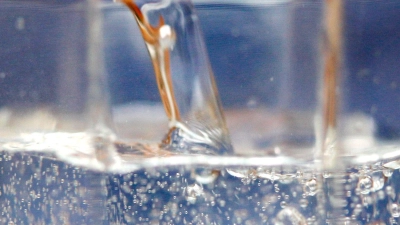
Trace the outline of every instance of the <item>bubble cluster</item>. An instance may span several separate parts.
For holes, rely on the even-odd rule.
[[[392,170],[390,176],[383,166],[362,166],[350,167],[344,172],[320,172],[297,166],[292,168],[257,166],[249,167],[241,166],[219,167],[194,165],[190,166],[168,166],[144,169],[124,174],[103,173],[77,167],[55,159],[49,154],[4,153],[0,158],[0,174],[7,182],[0,186],[0,206],[3,210],[2,223],[27,224],[64,224],[112,223],[123,224],[282,224],[322,224],[340,221],[346,224],[394,224],[400,216],[400,186],[396,181],[400,179],[400,171]]]

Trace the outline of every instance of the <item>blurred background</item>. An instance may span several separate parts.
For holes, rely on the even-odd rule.
[[[319,75],[322,70],[322,60],[319,54],[321,46],[322,14],[322,2],[311,0],[288,1],[284,0],[213,1],[209,0],[194,0],[195,6],[197,10],[222,103],[225,108],[265,106],[282,110],[291,109],[295,111],[315,110],[317,106]],[[82,92],[86,90],[87,80],[83,72],[85,68],[77,66],[77,61],[84,60],[84,54],[76,54],[84,44],[84,33],[80,33],[85,25],[82,14],[76,13],[60,17],[71,28],[67,31],[58,27],[58,18],[53,14],[39,13],[21,8],[11,12],[4,6],[0,18],[1,27],[0,38],[0,106],[21,101],[32,104],[59,101],[63,108],[78,111],[83,108]],[[373,118],[376,124],[375,133],[382,139],[395,139],[400,137],[400,91],[398,87],[400,83],[400,4],[397,0],[377,1],[345,1],[344,24],[344,45],[343,74],[341,92],[343,113],[359,113]],[[103,7],[104,19],[105,67],[108,78],[111,104],[115,106],[125,104],[133,101],[160,102],[152,67],[146,49],[130,12],[121,5],[106,1]],[[67,74],[81,74],[76,78],[62,76],[57,78],[51,75],[57,70]],[[59,60],[64,55],[78,55],[73,58],[64,57],[60,65]],[[59,47],[59,40],[71,47]],[[60,2],[60,4],[71,4],[72,0]],[[21,77],[17,74],[30,74]]]
[[[319,81],[317,75],[320,65],[314,65],[319,62],[316,58],[321,44],[320,35],[310,35],[320,32],[322,24],[321,14],[322,6],[321,1],[299,0],[289,6],[283,1],[234,1],[222,2],[202,0],[194,0],[196,6],[212,66],[223,105],[228,108],[236,106],[240,107],[247,104],[265,104],[271,106],[275,104],[285,104],[289,107],[307,108],[314,107],[317,96],[316,87]],[[393,0],[387,1],[345,1],[344,22],[344,49],[342,98],[343,110],[347,112],[359,112],[373,117],[377,122],[377,134],[382,138],[395,138],[400,136],[400,91],[398,87],[400,80],[400,2]],[[127,10],[111,8],[105,8],[105,34],[107,71],[110,76],[111,99],[113,104],[127,103],[132,99],[141,99],[157,102],[158,98],[152,68],[141,38],[132,27],[136,26]],[[286,81],[285,85],[278,84]],[[287,21],[293,21],[290,25]]]

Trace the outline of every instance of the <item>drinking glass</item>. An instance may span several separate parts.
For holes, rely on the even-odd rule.
[[[114,190],[109,184],[116,179],[111,177],[145,167],[153,167],[162,163],[175,164],[177,158],[169,159],[165,156],[181,155],[186,162],[188,154],[221,155],[232,152],[213,79],[196,15],[190,1],[178,1],[155,3],[144,1],[136,3],[143,12],[150,29],[157,30],[157,48],[147,41],[147,51],[142,38],[134,17],[121,2],[89,0],[36,0],[32,1],[0,1],[1,34],[0,39],[0,107],[1,188],[0,203],[3,210],[2,223],[9,224],[101,224],[118,222],[107,210]],[[113,45],[113,41],[122,36],[127,39],[126,43],[117,40],[117,44],[127,44],[123,49]],[[154,49],[153,64],[143,69],[139,64],[148,62]],[[124,74],[117,70],[123,64],[140,66],[121,70]],[[118,26],[129,25],[120,30]]]
[[[311,0],[194,0],[151,0],[125,1],[71,0],[67,1],[51,0],[18,1],[0,1],[0,86],[0,143],[2,152],[0,164],[0,205],[2,209],[1,223],[10,224],[397,224],[399,216],[399,196],[397,100],[397,68],[400,9],[396,1],[375,2],[358,0],[315,1]]]
[[[249,200],[246,208],[240,194],[238,201],[246,209],[243,215],[250,224],[398,224],[398,152],[397,111],[398,80],[396,74],[399,68],[395,62],[398,57],[399,11],[398,3],[394,1],[378,2],[352,1],[261,1],[231,2],[202,1],[198,7],[213,68],[216,78],[235,154],[242,156],[241,161],[251,160],[248,167],[240,166],[228,168],[227,173],[241,179],[247,192],[240,188],[241,193],[246,192]],[[269,187],[262,181],[270,184],[270,189],[266,190],[258,187]]]

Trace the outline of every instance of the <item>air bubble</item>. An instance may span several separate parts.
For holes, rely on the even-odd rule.
[[[357,186],[360,191],[361,194],[369,194],[371,190],[373,183],[373,182],[370,176],[361,176],[359,179],[358,185]]]
[[[384,168],[382,172],[385,177],[391,177],[393,173],[393,169],[388,168]]]
[[[304,187],[304,191],[307,195],[312,196],[314,196],[317,192],[318,184],[317,186],[317,181],[314,177],[313,179],[311,179],[306,182],[305,181]]]
[[[331,177],[332,174],[329,172],[325,171],[324,173],[323,171],[323,176],[325,179]]]
[[[372,181],[373,191],[377,191],[381,190],[384,186],[384,179],[381,173],[379,173],[378,176],[374,176],[372,177]]]
[[[295,177],[299,179],[303,177],[303,172],[301,171],[297,171]]]
[[[274,224],[279,225],[303,225],[307,224],[307,222],[303,215],[294,208],[292,207],[287,207],[283,209],[276,215],[275,222]]]
[[[214,182],[218,177],[219,175],[219,171],[215,170],[205,169],[197,169],[193,172],[195,172],[195,175],[194,176],[196,181],[201,184],[210,184]]]
[[[186,198],[188,202],[192,203],[193,205],[196,202],[197,198],[203,194],[203,189],[200,185],[196,184],[192,184],[194,185],[189,185],[186,190],[187,194]]]
[[[289,200],[290,196],[288,195],[284,195],[284,199],[287,200]]]
[[[400,212],[399,205],[396,203],[392,203],[390,207],[390,211],[392,215],[392,217],[395,217],[396,218],[400,216]]]
[[[256,179],[255,173],[254,169],[245,168],[241,168],[229,169],[229,168],[225,170],[231,175],[238,178],[241,178],[241,182],[242,180],[243,184],[245,184],[247,185],[251,183],[251,181]]]
[[[294,175],[286,174],[287,175],[282,175],[280,180],[279,181],[280,183],[285,184],[289,184],[293,182],[294,180]]]
[[[262,202],[263,205],[267,205],[276,203],[278,200],[278,196],[275,194],[269,194],[271,195],[267,195],[263,197]]]
[[[273,182],[273,181],[278,180],[281,178],[281,174],[277,174],[274,170],[270,170],[263,168],[258,168],[257,171],[257,175],[258,177],[270,180]]]
[[[357,204],[354,208],[353,213],[356,217],[357,216],[362,212],[362,205],[361,204]]]
[[[299,201],[300,207],[305,208],[307,207],[309,202],[307,201],[309,200],[302,198],[304,199],[300,199]]]
[[[394,191],[392,186],[387,186],[385,192],[386,190],[386,195],[391,199],[393,200],[395,197],[396,196],[395,191]]]
[[[249,178],[253,172],[253,170],[252,169],[242,168],[237,168],[233,169],[227,168],[226,171],[231,175],[238,178]]]
[[[307,219],[307,224],[315,224],[316,219],[315,216],[313,216]]]

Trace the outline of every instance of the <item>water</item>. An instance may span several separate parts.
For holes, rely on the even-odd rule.
[[[209,65],[201,35],[197,16],[190,1],[163,1],[155,3],[144,2],[138,5],[135,1],[123,0],[122,2],[132,13],[137,23],[150,56],[154,70],[160,96],[162,102],[169,121],[169,130],[162,143],[162,148],[182,152],[212,152],[222,154],[230,151],[229,140],[219,102],[212,74],[209,70]],[[185,90],[186,86],[181,80],[189,80],[188,86],[194,88],[193,92]],[[195,147],[196,143],[200,146]]]
[[[396,148],[389,148],[390,158],[383,157],[362,159],[373,154],[343,157],[344,168],[331,171],[322,170],[317,164],[286,157],[269,156],[218,156],[173,154],[166,150],[164,155],[159,149],[141,146],[137,149],[127,147],[122,144],[108,143],[96,136],[85,133],[69,134],[62,133],[45,135],[32,133],[26,135],[23,141],[3,144],[2,148],[8,150],[1,155],[0,177],[4,182],[0,189],[0,202],[2,209],[2,222],[6,224],[167,224],[333,224],[397,224],[399,215],[399,189],[397,180],[400,179],[398,158]],[[100,146],[112,146],[113,151],[106,151]]]
[[[76,132],[25,132],[11,139],[7,138],[0,141],[2,151],[0,169],[0,206],[2,210],[1,221],[5,224],[398,224],[400,215],[399,202],[400,189],[399,185],[400,151],[396,142],[375,142],[372,148],[340,155],[331,160],[335,167],[323,165],[325,157],[314,159],[314,155],[306,155],[297,149],[297,152],[284,152],[278,147],[274,149],[274,154],[249,155],[233,155],[227,140],[222,116],[219,111],[218,100],[206,98],[210,97],[194,91],[192,100],[197,103],[186,108],[186,99],[179,99],[178,90],[173,84],[173,73],[168,71],[168,54],[172,55],[181,34],[156,18],[155,22],[148,22],[139,18],[139,23],[146,24],[143,29],[154,28],[160,35],[150,36],[145,40],[149,46],[153,38],[161,38],[157,45],[150,46],[149,52],[154,51],[161,55],[155,57],[153,65],[156,69],[164,108],[170,121],[165,139],[160,143],[119,140],[110,129],[101,126],[90,131]],[[335,128],[335,116],[327,118],[324,138],[331,137],[327,130]],[[326,96],[329,114],[336,107],[336,99],[329,103],[332,93]],[[210,86],[205,85],[203,92],[208,93]],[[24,23],[18,22],[17,28],[22,28]],[[331,78],[335,76],[334,72],[326,76]],[[211,78],[201,82],[213,82]],[[246,115],[238,119],[246,121]]]
[[[121,157],[121,169],[113,172],[98,171],[66,162],[46,153],[29,154],[22,152],[2,152],[0,172],[2,181],[9,181],[0,186],[2,214],[2,222],[6,224],[121,224],[298,224],[334,224],[340,219],[351,224],[397,224],[399,215],[399,186],[396,180],[400,179],[400,171],[387,168],[378,163],[348,167],[342,172],[321,172],[311,166],[295,163],[272,166],[262,165],[226,165],[236,160],[210,158],[206,160],[199,160],[195,157],[180,158],[168,157],[157,159],[167,161],[172,165],[152,164],[141,170],[134,161],[128,164],[129,158]],[[182,161],[191,159],[191,165],[179,165],[178,160]],[[333,216],[334,211],[340,211],[340,217]],[[338,182],[340,186],[333,190],[332,185]],[[136,171],[127,172],[127,168],[133,169],[136,165]],[[206,163],[215,159],[214,166]]]

